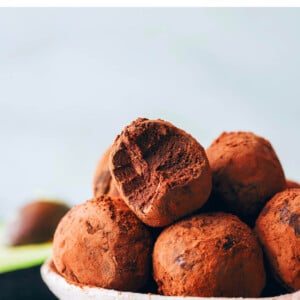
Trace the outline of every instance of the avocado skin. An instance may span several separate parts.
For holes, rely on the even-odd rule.
[[[6,243],[11,246],[17,246],[22,245],[43,243],[52,240],[55,229],[60,220],[70,208],[67,205],[61,202],[40,200],[29,203],[25,205],[20,209],[16,218],[12,223],[7,226]]]

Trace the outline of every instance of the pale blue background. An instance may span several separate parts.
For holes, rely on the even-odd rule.
[[[125,124],[139,116],[166,119],[191,133],[206,147],[224,130],[249,130],[264,136],[271,141],[279,156],[288,177],[300,181],[300,143],[299,139],[300,119],[300,9],[152,9],[1,9],[0,13],[0,215],[4,215],[36,196],[58,196],[73,204],[82,202],[92,196],[91,184],[96,162]]]

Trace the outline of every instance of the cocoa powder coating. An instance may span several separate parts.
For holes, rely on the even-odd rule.
[[[147,281],[149,275],[151,263],[152,240],[146,227],[129,209],[124,203],[122,199],[114,198],[105,195],[98,198],[93,199],[75,207],[62,219],[56,230],[53,243],[53,258],[56,269],[61,274],[69,281],[76,284],[81,285],[95,286],[126,291],[135,291],[143,287]]]
[[[204,149],[192,136],[168,122],[161,120],[151,120],[139,118],[126,127],[116,139],[112,147],[110,158],[110,170],[121,196],[134,213],[147,225],[157,227],[167,225],[195,210],[202,206],[209,196],[211,189],[211,170]]]
[[[99,197],[102,195],[107,194],[113,197],[118,197],[119,193],[113,180],[109,169],[109,158],[111,150],[111,147],[109,147],[102,156],[98,162],[94,176],[93,185],[93,189],[94,197]]]
[[[197,215],[174,224],[164,230],[156,241],[153,253],[153,268],[154,278],[158,284],[159,292],[165,295],[212,297],[259,297],[265,283],[265,275],[262,251],[255,236],[249,227],[233,215],[220,213]]]
[[[292,180],[288,180],[287,178],[286,183],[286,188],[300,188],[300,184],[297,182]]]
[[[300,290],[300,188],[296,189],[288,189],[275,195],[266,205],[260,214],[256,222],[256,231],[265,251],[269,263],[274,275],[282,285],[292,291]]]
[[[286,185],[285,177],[282,167],[278,158],[270,143],[261,137],[249,132],[226,132],[217,138],[207,150],[207,155],[213,174],[213,193],[218,201],[223,202],[229,211],[236,214],[249,224],[253,222],[266,202],[276,193],[285,189]]]

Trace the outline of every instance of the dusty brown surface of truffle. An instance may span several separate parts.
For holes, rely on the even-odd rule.
[[[286,188],[300,188],[300,184],[297,182],[290,180],[286,180]]]
[[[150,235],[146,227],[129,209],[121,199],[117,198],[112,198],[106,195],[88,201],[73,208],[62,220],[56,230],[53,243],[53,259],[57,270],[69,281],[78,284],[108,288],[127,291],[135,291],[143,287],[148,279],[151,263],[151,259],[152,243]]]
[[[93,187],[94,197],[99,197],[104,194],[107,194],[113,197],[118,197],[119,193],[113,180],[109,169],[109,156],[111,151],[111,147],[109,147],[102,156],[97,165],[97,167],[94,176],[93,183]]]
[[[223,202],[231,212],[235,213],[245,221],[250,223],[255,219],[266,202],[276,193],[285,189],[286,183],[283,170],[275,152],[268,141],[250,132],[232,132],[221,134],[206,151],[213,174],[213,192],[216,196],[217,200]]]
[[[198,215],[179,222],[165,229],[158,238],[155,244],[153,254],[153,267],[154,277],[159,287],[159,291],[165,295],[216,297],[258,297],[265,284],[265,273],[263,263],[262,251],[255,236],[249,227],[233,215],[221,213]]]
[[[122,131],[113,144],[110,159],[110,169],[121,196],[127,204],[143,222],[150,226],[165,226],[195,210],[202,206],[209,196],[211,189],[211,170],[204,149],[193,137],[182,130],[177,128],[170,123],[160,120],[140,119],[133,122]]]
[[[274,274],[280,282],[291,290],[296,290],[300,289],[300,189],[288,189],[275,195],[266,205],[260,214],[256,222],[256,231],[262,244],[270,265]]]
[[[51,241],[53,237],[56,227],[60,220],[67,212],[70,208],[66,204],[59,202],[43,200],[34,201],[23,206],[19,211],[14,221],[7,225],[7,230],[6,234],[7,238],[7,244],[14,246],[21,245],[41,243]]]

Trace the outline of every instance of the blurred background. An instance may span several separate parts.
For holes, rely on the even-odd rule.
[[[203,146],[207,147],[222,131],[239,130],[252,131],[269,139],[278,154],[288,178],[300,181],[300,142],[299,138],[300,120],[300,43],[299,39],[300,23],[300,9],[294,9],[180,8],[150,8],[44,9],[8,9],[0,8],[0,157],[0,217],[5,217],[21,205],[37,197],[57,197],[71,204],[81,203],[92,197],[92,180],[97,161],[123,127],[138,117],[161,118],[172,122],[195,136]]]

